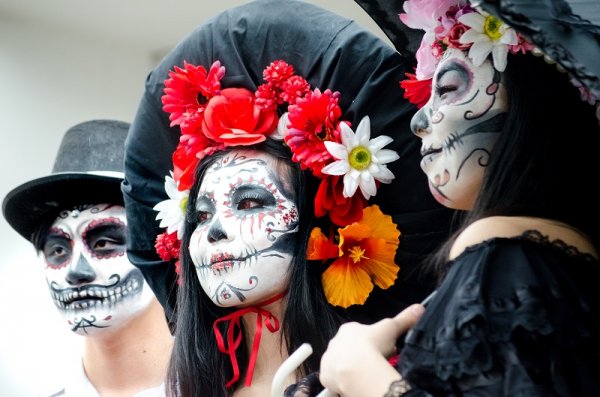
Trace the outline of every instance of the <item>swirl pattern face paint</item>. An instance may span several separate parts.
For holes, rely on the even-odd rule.
[[[411,122],[412,131],[422,140],[421,156],[422,155],[421,167],[428,177],[430,189],[437,201],[449,208],[465,210],[471,209],[482,181],[485,168],[488,163],[491,151],[504,124],[508,107],[506,90],[501,80],[501,74],[495,70],[491,62],[487,59],[481,66],[475,67],[463,51],[448,48],[439,64],[433,78],[431,98],[425,106],[416,113]]]
[[[124,207],[106,204],[86,205],[63,211],[52,224],[44,241],[42,250],[46,264],[45,273],[50,292],[55,304],[73,332],[82,335],[93,335],[115,329],[129,321],[149,306],[153,296],[140,271],[130,263],[126,255],[126,239],[127,229]]]
[[[248,306],[284,292],[288,285],[288,271],[292,260],[298,221],[297,207],[287,175],[287,165],[279,164],[271,155],[250,150],[235,150],[212,164],[202,180],[193,219],[197,224],[190,240],[189,250],[202,288],[215,304],[221,306]]]

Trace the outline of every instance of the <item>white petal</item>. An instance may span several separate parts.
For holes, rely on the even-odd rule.
[[[375,181],[372,175],[368,172],[363,172],[361,175],[360,181],[359,183],[360,189],[364,197],[368,200],[372,196],[376,195],[376,186]]]
[[[468,55],[472,60],[474,66],[480,66],[486,59],[489,54],[492,50],[492,46],[491,42],[487,41],[487,42],[478,41],[474,42],[469,51]]]
[[[353,147],[355,136],[355,135],[351,128],[344,122],[340,122],[341,134],[342,143],[347,149],[349,152],[354,146]]]
[[[390,162],[392,162],[400,158],[400,157],[397,152],[392,150],[386,149],[378,151],[376,155],[377,156],[373,156],[378,161],[375,161],[379,164],[386,164]]]
[[[459,39],[459,43],[464,44],[466,44],[474,42],[481,41],[483,37],[487,38],[487,36],[473,29],[470,29],[463,33]]]
[[[361,119],[361,120],[356,130],[356,137],[355,141],[362,146],[368,146],[370,138],[370,119],[367,115]]]
[[[176,184],[173,178],[166,176],[165,178],[165,182],[164,187],[165,185],[165,191],[170,198],[174,198],[178,192]]]
[[[503,43],[509,45],[517,45],[518,43],[518,37],[516,33],[513,29],[509,27],[503,34],[500,40]]]
[[[501,44],[495,46],[492,51],[492,57],[494,66],[499,72],[503,72],[506,69],[508,50],[508,45]]]
[[[374,138],[369,142],[368,146],[369,150],[372,154],[377,153],[381,148],[394,141],[391,137],[383,135]]]
[[[396,177],[394,175],[387,167],[383,166],[381,167],[380,167],[377,173],[373,173],[373,177],[380,182],[388,184],[389,183]]]
[[[485,17],[477,12],[470,12],[472,13],[467,13],[461,16],[458,20],[461,23],[481,33],[483,32],[483,28],[485,23]]]
[[[357,189],[358,185],[357,181],[352,177],[351,173],[349,173],[344,176],[343,181],[344,185],[343,194],[344,197],[348,198],[353,196]]]
[[[341,144],[331,141],[324,141],[325,146],[327,150],[332,156],[338,160],[346,160],[348,157],[348,151],[347,147]]]
[[[153,207],[154,210],[159,211],[163,211],[168,210],[170,206],[172,201],[175,201],[171,199],[169,199],[160,202]]]
[[[332,163],[322,168],[322,172],[329,175],[343,175],[347,173],[350,169],[350,166],[348,162],[344,160],[340,160]]]
[[[287,134],[288,130],[289,119],[288,118],[288,112],[285,112],[280,118],[277,127],[277,129],[269,135],[270,138],[282,141]]]

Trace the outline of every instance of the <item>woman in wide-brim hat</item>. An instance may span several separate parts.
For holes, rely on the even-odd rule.
[[[425,306],[417,305],[395,317],[370,326],[343,326],[322,358],[320,380],[331,391],[344,396],[522,396],[596,396],[600,394],[600,296],[596,290],[600,273],[600,229],[597,224],[600,208],[592,188],[597,178],[596,152],[600,144],[598,109],[600,65],[600,2],[483,1],[475,5],[456,0],[412,1],[405,2],[399,18],[408,26],[426,31],[417,53],[417,72],[402,83],[406,96],[422,107],[411,121],[412,130],[422,143],[421,169],[427,176],[433,197],[447,207],[469,211],[459,229],[439,253],[434,264],[442,281]],[[395,370],[387,360],[397,343],[400,351]],[[415,323],[405,339],[402,334]]]
[[[303,1],[255,1],[224,12],[202,24],[175,48],[151,73],[126,145],[124,192],[130,230],[130,257],[143,271],[176,327],[175,350],[169,384],[173,392],[216,397],[242,391],[259,395],[269,371],[304,342],[310,343],[315,351],[298,374],[317,369],[321,353],[342,320],[349,317],[370,323],[400,310],[413,300],[420,300],[432,290],[431,280],[420,278],[417,271],[424,257],[448,235],[450,212],[430,198],[425,178],[418,171],[419,144],[413,139],[408,122],[416,108],[403,98],[397,84],[407,70],[404,58],[378,38],[351,21]],[[230,272],[232,260],[202,260],[201,254],[188,248],[206,247],[229,233],[215,233],[220,208],[228,202],[213,183],[215,201],[208,199],[206,181],[229,177],[212,168],[243,154],[235,150],[250,144],[252,153],[279,157],[297,179],[293,184],[299,221],[289,202],[269,215],[249,215],[245,225],[254,225],[241,239],[256,237],[263,226],[269,227],[269,237],[278,238],[284,225],[269,226],[268,219],[283,211],[291,226],[298,222],[291,272],[282,278],[288,290],[248,305],[251,286],[216,286],[211,297],[200,287],[207,268],[216,273]],[[263,350],[274,332],[282,336],[281,351],[267,358]],[[258,314],[265,321],[279,320],[272,328],[248,326],[245,319]],[[199,244],[193,234],[205,225],[212,224],[206,244]],[[231,199],[237,199],[240,184],[249,182],[242,167],[239,182],[231,183]],[[285,191],[287,172],[277,173],[276,183],[268,189]],[[362,217],[367,202],[380,208],[366,211],[373,217]],[[284,302],[284,313],[265,310]],[[330,142],[337,160],[325,150],[325,141]],[[276,130],[280,130],[284,142],[274,143]],[[221,226],[236,220],[237,208]],[[288,151],[287,160],[274,152]],[[242,119],[248,121],[243,127],[236,123]],[[238,344],[236,337],[248,330]],[[386,224],[383,234],[375,229]],[[352,145],[352,156],[344,144]],[[279,145],[277,151],[265,147]],[[256,205],[251,199],[243,205]]]

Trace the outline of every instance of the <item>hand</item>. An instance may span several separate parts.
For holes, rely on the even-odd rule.
[[[387,358],[394,353],[397,339],[406,332],[413,327],[424,311],[424,307],[418,303],[407,308],[395,317],[384,319],[371,325],[366,325],[353,322],[342,325],[334,338],[329,342],[328,347],[321,360],[320,367],[320,381],[326,388],[345,397],[360,396],[380,396],[384,395],[392,381],[400,379],[400,374],[388,363]]]

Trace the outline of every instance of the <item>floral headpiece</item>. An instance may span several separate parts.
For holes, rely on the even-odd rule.
[[[530,52],[537,56],[543,56],[542,52],[511,27],[498,18],[469,4],[466,0],[406,0],[403,5],[404,13],[399,14],[400,20],[408,27],[425,31],[421,44],[416,53],[417,66],[415,74],[407,73],[408,79],[401,81],[400,85],[405,91],[404,97],[421,109],[430,99],[432,78],[437,65],[448,47],[465,51],[475,66],[479,66],[491,55],[494,68],[500,72],[505,71],[508,54],[526,53]],[[594,105],[596,100],[588,89],[573,78],[572,83],[579,88],[582,100]],[[548,63],[555,63],[550,58],[544,57]]]
[[[306,259],[326,261],[329,266],[322,277],[325,295],[332,305],[347,307],[354,304],[363,304],[375,285],[385,290],[395,283],[399,269],[394,260],[400,234],[390,216],[384,215],[376,205],[367,207],[367,201],[376,194],[379,183],[390,183],[395,177],[385,164],[400,158],[396,152],[382,147],[392,142],[392,138],[383,135],[370,139],[370,119],[364,116],[354,132],[350,123],[340,119],[339,92],[313,90],[305,79],[295,74],[293,66],[277,59],[263,71],[264,82],[254,93],[244,88],[220,88],[225,69],[217,60],[209,69],[184,62],[183,68],[175,66],[165,83],[162,109],[170,114],[171,126],[179,126],[181,131],[180,142],[173,155],[173,172],[165,179],[165,189],[169,198],[153,207],[159,212],[156,218],[167,231],[157,236],[155,248],[163,260],[176,260],[176,269],[179,274],[179,254],[189,190],[193,184],[196,165],[202,159],[228,147],[252,145],[270,139],[283,140],[292,152],[292,160],[319,179],[320,183],[314,202],[316,217],[328,217],[332,225],[338,227],[336,236],[315,227],[311,232]],[[286,113],[279,117],[277,111],[280,105],[288,106]]]
[[[431,92],[431,81],[437,65],[445,52],[449,48],[456,48],[466,52],[475,66],[480,66],[492,53],[492,61],[495,69],[501,72],[505,70],[508,52],[514,53],[531,51],[534,47],[513,29],[499,19],[483,11],[479,11],[474,8],[465,0],[407,0],[403,7],[405,12],[399,15],[401,21],[410,28],[425,30],[420,48],[416,52],[417,65],[415,74],[406,73],[408,78],[400,83],[405,92],[405,98],[420,108],[428,102]]]

